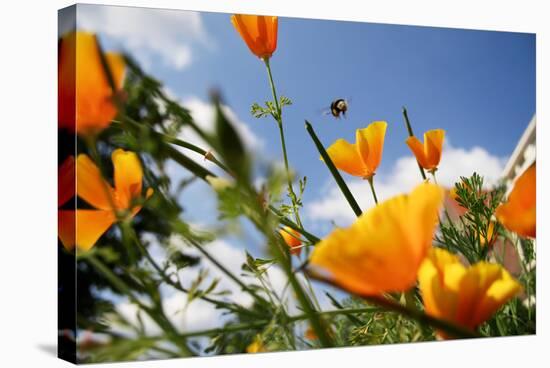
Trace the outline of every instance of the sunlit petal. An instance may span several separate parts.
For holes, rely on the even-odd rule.
[[[103,179],[101,172],[94,162],[86,154],[80,154],[77,158],[77,171],[76,175],[77,179],[77,193],[79,197],[83,199],[91,205],[98,209],[108,210],[112,210],[115,199],[115,194],[113,189],[109,183]]]
[[[249,48],[251,52],[260,58],[270,58],[276,49],[277,45],[278,18],[274,16],[241,15],[237,14],[231,17],[231,22]]]
[[[78,209],[76,215],[76,244],[79,249],[86,251],[92,248],[100,237],[105,233],[116,220],[116,217],[112,211],[98,210],[84,210]]]
[[[115,190],[119,199],[121,207],[128,210],[131,206],[132,199],[140,196],[142,191],[143,171],[140,160],[136,153],[119,149],[115,149],[112,154],[112,159],[114,170],[114,176]]]
[[[425,309],[427,313],[435,317],[440,318],[472,330],[490,318],[498,309],[512,298],[521,290],[521,286],[502,266],[482,261],[468,268],[463,265],[458,257],[440,248],[433,248],[420,267],[418,275],[419,287],[421,291]],[[446,336],[440,332],[441,336]]]
[[[436,227],[437,215],[443,200],[443,190],[432,184],[421,184],[409,195],[400,195],[381,203],[360,216],[354,224],[348,228],[335,230],[315,247],[311,259],[311,264],[329,272],[335,283],[348,290],[364,295],[377,295],[385,292],[406,291],[415,284],[418,268],[432,244],[432,238]]]
[[[355,145],[350,143],[343,139],[338,139],[326,150],[334,165],[339,169],[346,172],[351,175],[363,177],[367,174],[366,168],[363,163],[362,159],[359,155]]]
[[[509,230],[526,237],[536,237],[536,164],[533,164],[517,179],[506,203],[500,205],[496,210],[495,214],[498,220]]]

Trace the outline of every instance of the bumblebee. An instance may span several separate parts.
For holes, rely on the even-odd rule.
[[[340,114],[345,117],[346,112],[348,109],[348,102],[344,99],[340,98],[335,100],[331,103],[330,109],[330,113],[336,118],[340,118]]]

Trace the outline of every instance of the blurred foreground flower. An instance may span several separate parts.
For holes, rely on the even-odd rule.
[[[420,184],[408,195],[399,195],[381,203],[361,215],[351,227],[344,229],[336,229],[316,246],[311,257],[310,264],[326,270],[334,282],[343,288],[361,295],[378,295],[385,292],[407,291],[415,284],[419,267],[431,246],[438,218],[438,213],[443,201],[443,189],[433,184]]]
[[[269,59],[276,50],[277,44],[278,18],[275,16],[244,15],[236,14],[231,16],[231,22],[242,38],[246,43],[253,54],[262,59]]]
[[[257,336],[254,340],[246,349],[247,353],[252,353],[265,352],[267,351],[264,346],[259,336]]]
[[[327,150],[328,154],[336,167],[352,175],[367,179],[371,179],[380,163],[382,157],[384,141],[387,123],[383,121],[372,122],[367,128],[356,130],[356,143],[352,144],[343,139],[339,139],[332,144]]]
[[[517,179],[506,203],[501,204],[496,210],[495,214],[498,220],[509,230],[517,233],[522,236],[536,238],[536,163],[534,163]]]
[[[141,205],[135,203],[142,198],[142,185],[143,171],[138,157],[135,153],[125,151],[117,148],[112,154],[112,160],[114,168],[114,189],[108,182],[104,180],[98,167],[86,154],[80,154],[77,158],[77,195],[97,209],[78,209],[76,217],[77,228],[76,241],[77,246],[84,250],[89,250],[103,233],[121,217],[125,219],[130,219],[140,211]],[[145,200],[153,194],[153,188],[148,188],[145,195]]]
[[[419,164],[425,169],[431,172],[435,172],[440,161],[441,157],[445,133],[445,131],[441,129],[436,129],[425,132],[424,137],[424,143],[420,142],[417,137],[411,136],[405,141],[415,156]]]
[[[290,253],[294,255],[300,255],[301,251],[301,247],[300,247],[302,243],[300,239],[300,233],[293,229],[287,226],[279,230],[279,232],[283,239],[290,249]]]
[[[58,169],[58,209],[66,203],[75,196],[75,188],[76,184],[75,179],[75,161],[74,156],[70,155],[64,161]],[[64,247],[69,251],[73,249],[75,244],[75,215],[74,210],[58,210],[58,235]]]
[[[95,34],[79,31],[69,33],[61,39],[58,64],[58,95],[59,127],[69,129],[83,135],[90,135],[97,134],[108,126],[117,113],[117,109],[114,102],[115,94],[122,88],[125,66],[122,55],[113,53],[104,53],[104,60],[110,71],[117,91],[113,94],[103,63],[101,50]]]
[[[521,290],[521,286],[502,266],[482,261],[470,267],[465,267],[458,257],[440,248],[433,248],[421,266],[418,274],[419,286],[422,296],[426,312],[434,317],[443,319],[473,330],[492,316],[498,309],[512,298]],[[447,337],[439,331],[442,337]]]

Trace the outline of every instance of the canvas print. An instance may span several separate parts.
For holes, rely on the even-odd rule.
[[[58,68],[58,161],[59,357],[77,363],[91,363],[307,350],[325,348],[423,342],[445,344],[452,340],[536,334],[536,127],[534,34],[221,13],[95,5],[75,5],[59,11]]]

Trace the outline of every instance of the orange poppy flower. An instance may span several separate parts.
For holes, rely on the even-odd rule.
[[[444,129],[436,129],[434,130],[430,130],[424,133],[424,143],[420,142],[416,137],[412,136],[407,138],[406,142],[409,147],[415,156],[419,164],[425,169],[431,171],[435,171],[440,162],[442,151],[445,133]]]
[[[497,218],[507,229],[525,237],[536,238],[536,163],[528,168],[516,181],[512,190],[509,195],[507,202],[500,205],[496,210],[495,214]]]
[[[138,157],[135,153],[125,151],[117,148],[112,154],[112,159],[114,170],[114,187],[104,180],[99,169],[87,155],[81,153],[77,158],[77,195],[97,209],[78,209],[76,216],[77,231],[76,238],[76,244],[80,249],[88,250],[94,245],[101,235],[107,231],[112,224],[116,222],[121,215],[131,219],[140,211],[141,205],[135,203],[142,197],[142,185],[143,171]],[[147,188],[145,198],[149,198],[153,192],[153,188]]]
[[[246,15],[235,14],[230,18],[233,25],[247,45],[252,53],[258,57],[264,59],[269,59],[276,50],[277,44],[278,18],[275,16],[268,16]]]
[[[424,183],[418,186],[408,195],[399,195],[385,201],[363,213],[349,228],[337,229],[315,246],[309,263],[328,272],[331,280],[343,288],[357,294],[375,296],[387,292],[407,291],[415,284],[419,267],[432,245],[432,241],[437,224],[439,211],[443,203],[444,193],[442,188],[434,184]]]
[[[302,243],[300,239],[300,233],[293,229],[287,226],[283,227],[285,228],[279,230],[279,232],[285,242],[290,248],[290,253],[296,255],[300,255],[301,251],[301,247],[300,246]]]
[[[76,179],[75,181],[75,160],[73,155],[67,157],[58,169],[58,208],[62,206],[75,196]],[[69,251],[74,248],[75,240],[75,215],[74,210],[58,210],[58,235],[64,247]]]
[[[114,94],[111,88],[102,63],[100,47],[95,34],[80,31],[69,33],[62,38],[59,47],[58,76],[58,126],[83,135],[96,134],[108,126],[117,113],[117,109],[114,102]],[[106,53],[104,57],[112,75],[115,86],[118,90],[122,88],[125,66],[122,54]]]
[[[487,320],[503,305],[516,295],[521,290],[521,286],[502,266],[482,261],[470,267],[465,267],[458,257],[440,248],[433,248],[421,266],[418,275],[419,287],[422,294],[425,311],[433,317],[440,318],[472,330]],[[448,337],[440,332],[441,337]]]
[[[356,130],[356,143],[352,144],[343,139],[339,139],[330,146],[327,150],[329,156],[337,168],[348,173],[348,174],[368,179],[372,177],[380,163],[382,157],[384,141],[387,123],[383,121],[378,121],[372,123],[366,128]]]

